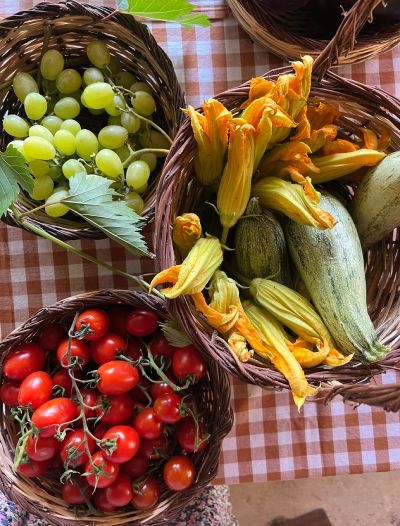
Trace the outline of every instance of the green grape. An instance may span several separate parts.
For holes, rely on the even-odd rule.
[[[136,193],[142,194],[147,190],[148,186],[148,182],[145,183],[145,184],[136,190],[138,192]]]
[[[87,107],[94,109],[103,109],[113,101],[114,95],[112,88],[108,83],[104,82],[96,82],[86,87],[83,92],[83,97]]]
[[[95,134],[89,130],[85,129],[81,129],[76,136],[76,146],[78,155],[85,160],[88,161],[90,160],[92,154],[97,154],[99,146],[97,138]]]
[[[58,117],[53,115],[49,115],[49,116],[44,117],[41,122],[41,125],[48,129],[54,136],[55,132],[59,130],[63,122],[63,120],[62,119]]]
[[[140,126],[140,119],[136,117],[130,113],[126,112],[124,112],[121,116],[121,124],[130,134],[134,134],[139,130]]]
[[[54,181],[59,180],[62,174],[61,167],[57,164],[54,164],[50,165],[50,170],[48,174],[52,179]]]
[[[144,91],[138,91],[131,97],[131,101],[133,109],[140,115],[147,117],[153,114],[156,108],[155,101],[152,95]]]
[[[89,107],[86,102],[84,95],[84,90],[81,95],[81,97],[80,101],[81,105],[85,107],[85,108],[89,108]]]
[[[140,195],[136,192],[133,191],[128,193],[124,196],[124,200],[126,204],[138,214],[141,214],[144,208],[144,202]]]
[[[53,134],[44,126],[42,125],[34,125],[30,127],[29,132],[29,136],[31,137],[35,136],[37,137],[41,137],[46,140],[52,144],[53,144],[54,140]]]
[[[36,121],[42,118],[45,114],[47,110],[47,102],[44,96],[38,93],[30,93],[25,97],[24,104],[25,113],[29,119]]]
[[[104,113],[104,110],[102,109],[95,109],[89,108],[89,112],[94,115],[99,115]]]
[[[89,85],[96,82],[104,82],[104,78],[103,74],[99,69],[94,67],[89,67],[91,68],[86,69],[83,74],[83,80],[86,85]]]
[[[69,212],[69,208],[65,205],[59,201],[68,197],[70,193],[66,189],[59,187],[46,199],[45,204],[46,204],[45,211],[50,217],[60,217],[64,215]]]
[[[153,172],[155,169],[157,165],[157,157],[154,153],[150,152],[148,152],[141,155],[140,154],[139,160],[142,160],[148,164],[151,172]]]
[[[62,99],[68,97],[74,98],[78,103],[80,103],[82,94],[82,91],[79,89],[75,91],[74,92],[67,95],[68,94],[61,94],[60,92],[59,99]]]
[[[70,179],[70,178],[78,173],[87,173],[87,171],[84,165],[79,160],[75,159],[70,159],[66,161],[65,161],[62,166],[62,172],[64,176],[68,179]]]
[[[126,179],[127,185],[136,191],[149,181],[148,180],[150,175],[150,169],[148,165],[143,161],[139,160],[135,161],[129,165],[126,174]]]
[[[130,86],[129,90],[134,93],[139,91],[146,92],[150,94],[153,94],[153,91],[150,85],[144,82],[135,82]]]
[[[60,129],[67,130],[73,134],[74,136],[81,130],[81,126],[78,121],[77,121],[73,119],[67,119],[61,124]]]
[[[90,42],[86,48],[86,52],[89,59],[92,64],[98,68],[103,69],[110,63],[111,57],[107,45],[103,41],[99,40],[95,40]]]
[[[109,149],[101,149],[97,154],[95,159],[96,167],[100,170],[106,175],[114,179],[123,173],[123,168],[122,163],[118,155],[113,151]]]
[[[55,80],[64,68],[64,59],[62,55],[59,51],[51,49],[45,52],[41,59],[40,66],[40,71],[44,79],[51,80]]]
[[[24,102],[26,96],[30,93],[39,93],[39,89],[37,84],[33,77],[29,73],[21,72],[16,74],[13,80],[12,84],[14,92],[20,102]]]
[[[50,166],[49,165],[46,161],[40,160],[35,160],[30,163],[29,162],[29,167],[32,174],[33,176],[37,178],[42,177],[49,174],[50,170]]]
[[[25,138],[28,134],[29,128],[29,124],[24,119],[17,115],[9,114],[3,118],[3,127],[6,133],[14,137],[21,138]]]
[[[54,136],[54,144],[59,152],[65,155],[69,156],[74,154],[76,150],[76,142],[75,137],[70,131],[63,129],[59,129]]]
[[[122,71],[116,75],[115,78],[115,84],[119,86],[123,87],[127,89],[134,83],[136,82],[136,77],[135,79],[134,75],[129,72],[125,71]]]
[[[108,64],[108,68],[111,73],[111,75],[115,75],[120,72],[121,72],[122,68],[122,66],[118,58],[114,56],[111,56],[110,63]]]
[[[139,135],[139,139],[140,145],[144,148],[160,149],[169,150],[171,145],[164,135],[159,132],[155,130],[147,130]],[[162,154],[156,155],[160,157],[166,156]]]
[[[54,183],[50,176],[46,175],[34,180],[34,184],[33,189],[30,195],[33,199],[38,201],[45,200],[53,193]]]
[[[20,153],[24,156],[25,155],[23,149],[23,141],[21,140],[13,140],[7,145],[13,147]]]
[[[107,124],[110,125],[121,125],[121,120],[120,116],[112,116],[110,114],[107,120]]]
[[[117,108],[123,108],[125,107],[125,103],[121,96],[119,95],[114,95],[113,99],[111,103],[105,107],[106,112],[111,116],[117,116],[121,115],[122,111],[122,110]]]
[[[71,97],[66,97],[61,99],[55,104],[54,111],[57,117],[64,119],[75,119],[79,115],[80,111],[80,105],[78,101]]]
[[[81,76],[77,70],[70,68],[61,71],[56,79],[56,86],[59,92],[63,94],[70,94],[76,91],[80,88],[82,84],[82,80]]]
[[[24,149],[24,154],[33,159],[51,160],[55,157],[56,151],[53,145],[49,142],[41,137],[37,137],[29,137],[24,140],[23,151]]]
[[[114,150],[117,154],[122,162],[124,162],[129,156],[131,152],[130,151],[127,145],[123,145],[123,146]]]
[[[101,129],[98,135],[98,139],[101,146],[106,148],[115,149],[120,147],[124,145],[128,138],[128,132],[124,127],[115,125],[106,126]]]

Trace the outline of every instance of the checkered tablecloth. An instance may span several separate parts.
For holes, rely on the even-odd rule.
[[[233,380],[232,389],[235,424],[233,430],[225,440],[217,482],[236,483],[375,471],[386,471],[400,469],[400,427],[398,414],[387,414],[382,410],[362,406],[355,410],[336,399],[329,407],[315,403],[306,403],[299,415],[288,393],[280,392],[272,393]],[[40,308],[67,296],[100,288],[125,288],[133,286],[123,279],[78,258],[28,233],[0,224],[0,326],[2,337]],[[153,33],[172,59],[179,79],[183,84],[188,102],[196,106],[204,99],[284,63],[250,40],[230,14],[223,0],[197,0],[197,4],[211,16],[213,27],[185,30],[174,24],[151,23]],[[341,74],[371,85],[378,85],[390,92],[400,95],[400,47],[364,64],[341,68]],[[151,263],[128,256],[121,247],[105,241],[74,243],[86,251],[130,273],[148,272],[152,270]],[[0,14],[5,15],[30,7],[38,2],[0,0]],[[387,383],[396,382],[396,373],[388,372],[380,381]],[[111,0],[107,5],[116,6]]]

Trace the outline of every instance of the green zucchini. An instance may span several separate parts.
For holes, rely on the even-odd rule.
[[[390,154],[375,167],[371,169],[358,186],[353,199],[351,207],[351,214],[359,234],[362,246],[365,248],[383,239],[398,226],[400,225],[400,152],[395,152]]]
[[[371,363],[383,358],[389,349],[377,341],[375,330],[368,314],[366,300],[366,285],[362,250],[356,228],[349,213],[339,200],[324,191],[321,197],[321,207],[335,217],[337,224],[331,229],[321,230],[289,220],[285,223],[284,227],[290,255],[311,296],[313,303],[342,353],[347,355],[352,353],[364,363]]]

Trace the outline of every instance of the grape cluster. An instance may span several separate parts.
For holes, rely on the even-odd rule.
[[[12,83],[15,94],[24,107],[26,118],[13,114],[7,114],[3,119],[3,130],[14,139],[9,143],[23,155],[35,179],[31,199],[45,203],[45,212],[52,217],[61,217],[69,210],[61,201],[68,196],[70,178],[79,173],[94,174],[112,179],[118,198],[124,200],[128,206],[138,213],[143,212],[144,204],[141,195],[146,191],[151,173],[156,169],[157,157],[164,155],[170,144],[167,137],[153,121],[156,105],[151,88],[147,83],[139,81],[129,71],[123,71],[120,63],[116,57],[112,57],[105,43],[99,39],[88,43],[86,50],[91,66],[84,70],[82,75],[77,69],[66,68],[62,54],[54,49],[44,52],[40,64],[40,92],[38,83],[29,73],[21,72],[16,74]],[[87,112],[96,115],[101,114],[108,118],[102,122],[103,126],[97,134],[81,125]]]

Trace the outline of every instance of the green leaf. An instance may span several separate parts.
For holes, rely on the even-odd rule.
[[[30,173],[29,169],[23,156],[17,149],[9,145],[5,152],[0,152],[0,217],[6,212],[8,208],[16,199],[18,195],[20,186],[25,190],[30,193],[33,189],[34,180]]]
[[[210,22],[206,14],[191,13],[195,5],[190,3],[186,0],[127,0],[128,8],[126,12],[133,15],[160,21],[181,23],[183,27],[188,28],[197,25],[205,27],[210,26]],[[123,0],[119,0],[119,5],[123,8],[127,3]]]
[[[184,347],[192,343],[186,334],[182,330],[178,322],[173,318],[172,318],[167,321],[159,324],[163,333],[169,344],[175,347]]]
[[[114,196],[119,195],[109,186],[114,182],[104,177],[82,173],[78,173],[69,180],[70,187],[69,196],[62,200],[63,203],[89,223],[100,229],[109,237],[134,254],[144,256],[153,256],[149,252],[145,242],[140,232],[143,221],[141,217],[137,214],[122,201],[113,200]]]

